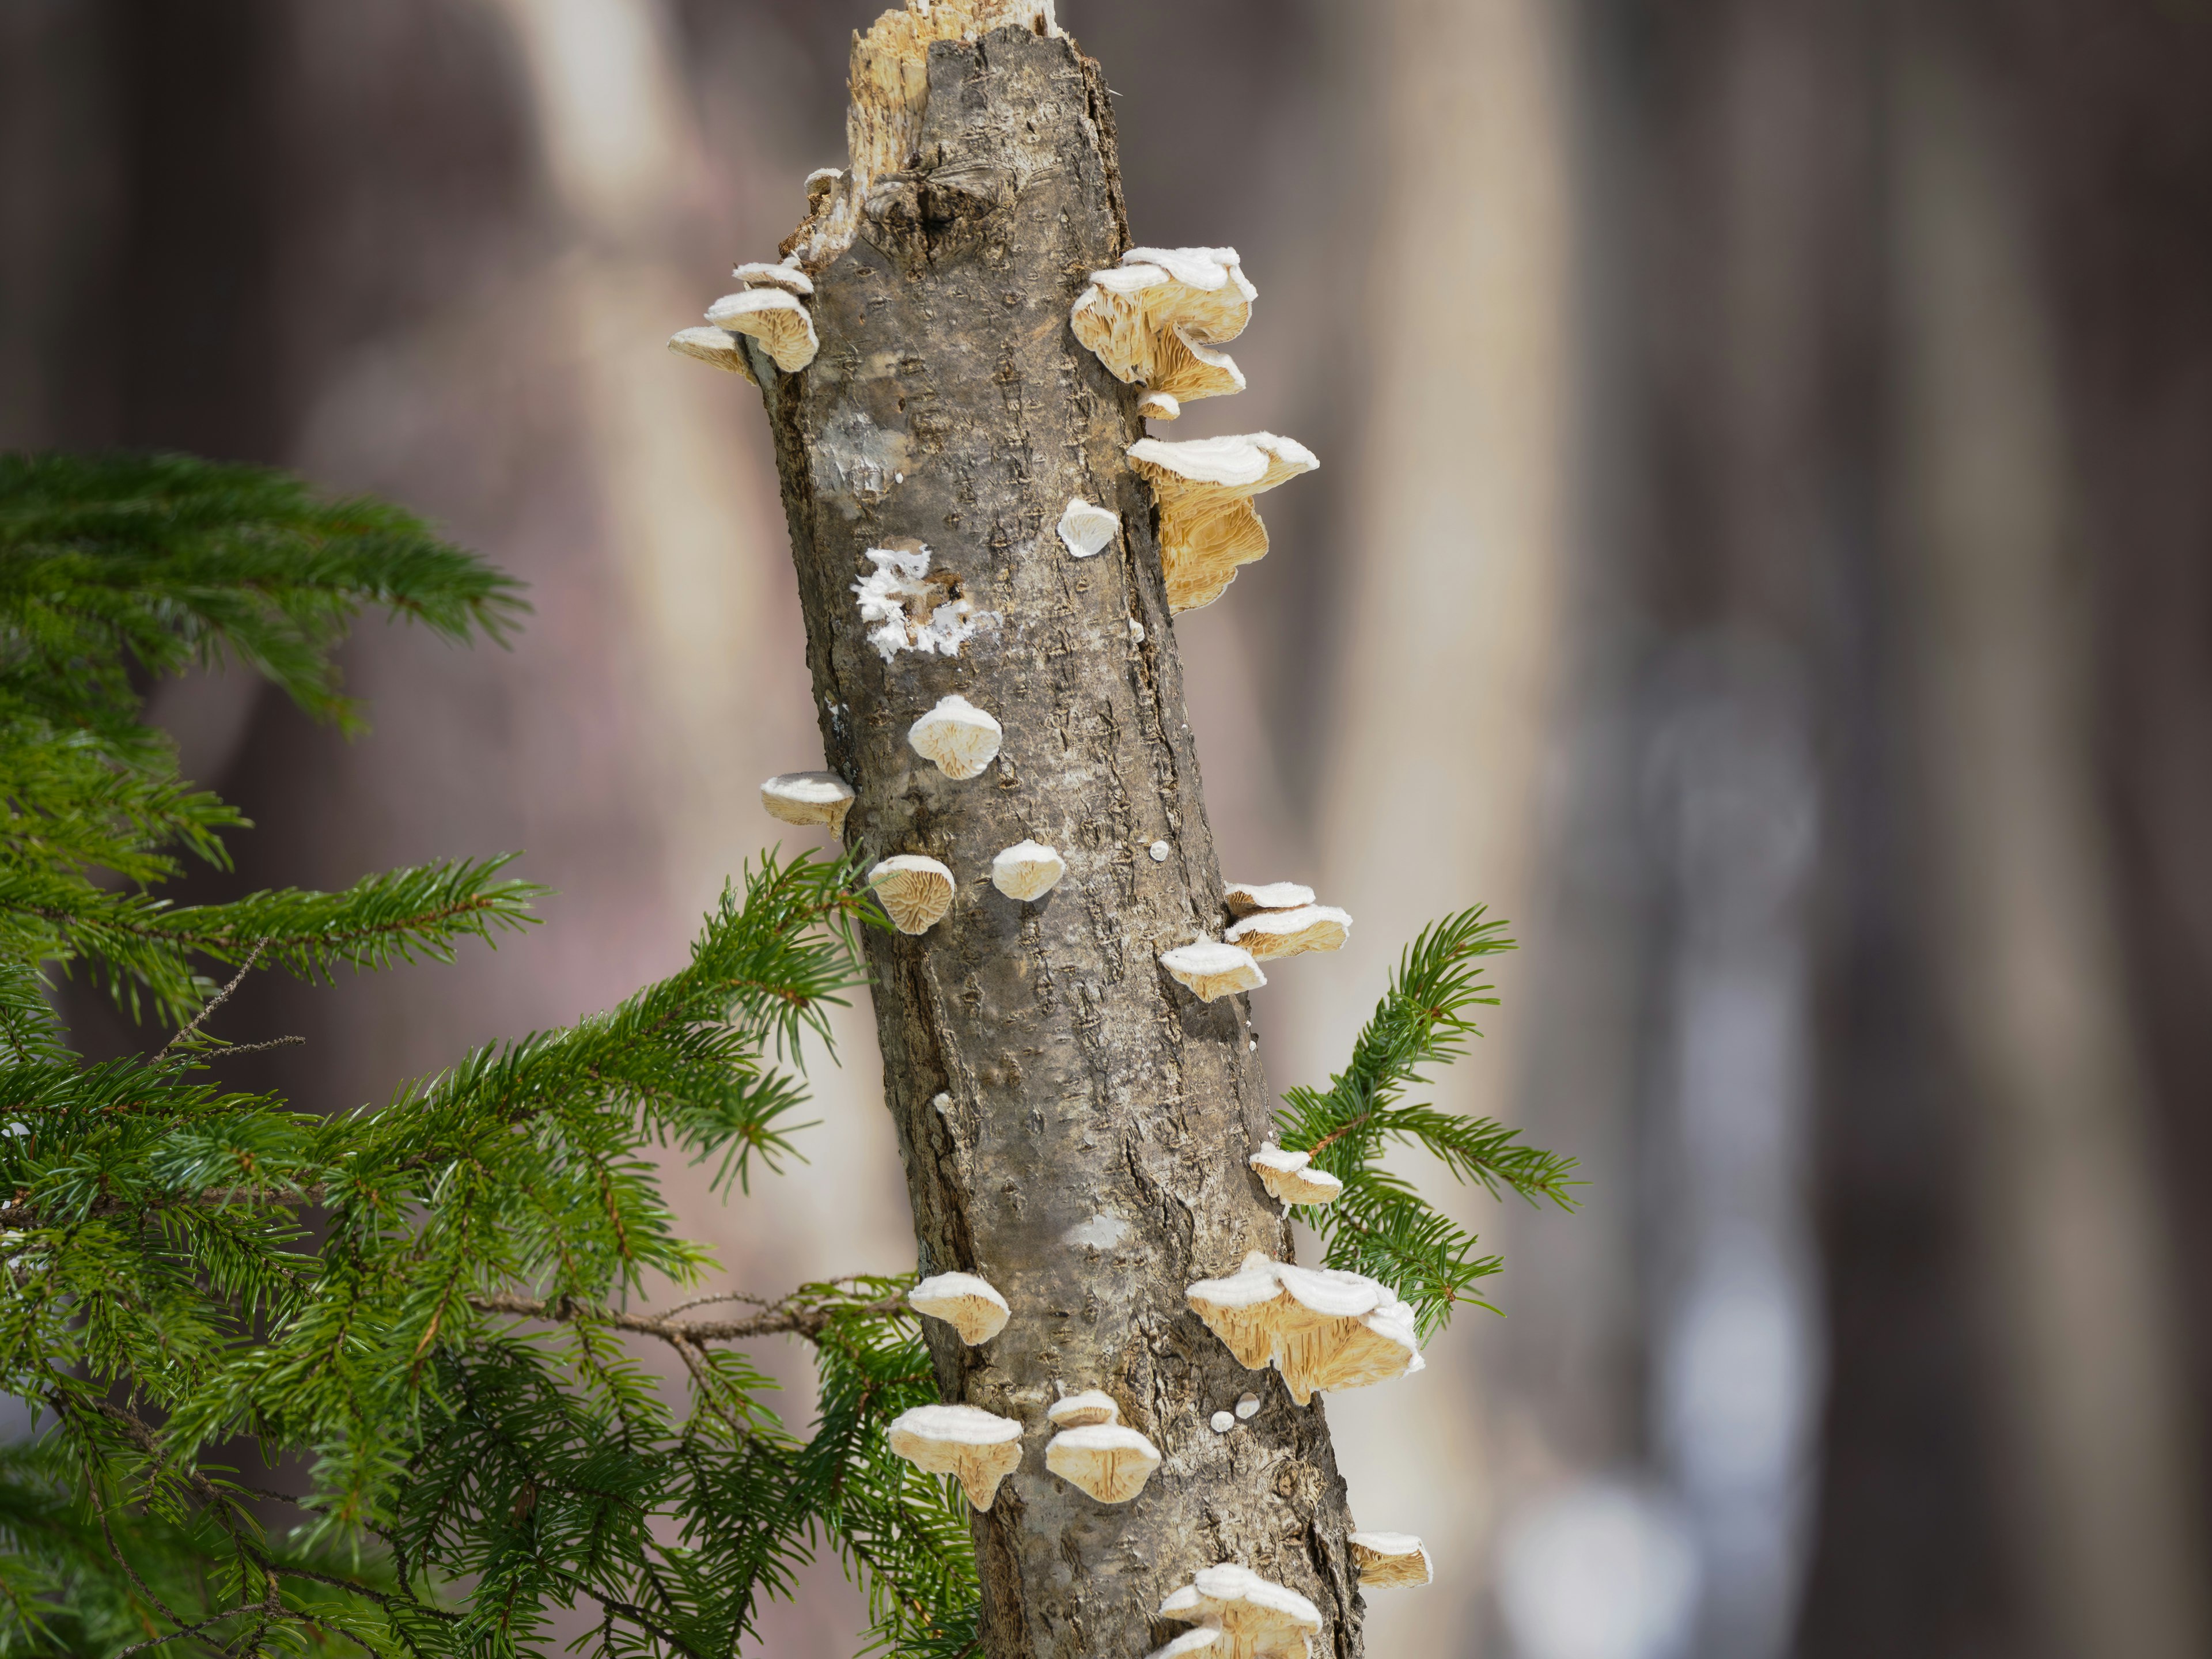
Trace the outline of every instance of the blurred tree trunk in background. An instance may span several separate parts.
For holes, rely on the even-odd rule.
[[[1522,938],[1488,1054],[1447,1087],[1590,1159],[1589,1214],[1507,1223],[1506,1321],[1463,1337],[1389,1413],[1331,1405],[1362,1522],[1429,1531],[1444,1578],[1370,1613],[1377,1650],[1472,1627],[1498,1659],[1555,1659],[1590,1608],[1635,1614],[1620,1659],[1767,1655],[2155,1659],[2205,1651],[2204,1517],[2212,1491],[2212,11],[2183,0],[1395,0],[1371,6],[1061,3],[1120,95],[1128,210],[1140,241],[1238,245],[1263,296],[1237,353],[1253,390],[1192,410],[1174,436],[1268,427],[1315,447],[1323,470],[1267,513],[1276,550],[1219,605],[1177,622],[1209,799],[1229,875],[1312,880],[1360,917],[1353,950],[1282,975],[1255,1005],[1276,1085],[1320,1080],[1401,939],[1451,904],[1500,898]],[[378,733],[349,748],[221,678],[161,691],[187,764],[258,819],[229,884],[333,884],[392,861],[520,845],[559,894],[547,928],[487,959],[368,982],[336,1004],[275,988],[234,1006],[240,1035],[307,1034],[259,1079],[343,1108],[484,1039],[605,1005],[673,957],[725,871],[769,836],[753,780],[819,762],[767,442],[750,398],[661,355],[659,342],[796,222],[803,173],[841,161],[845,43],[881,0],[0,0],[0,444],[170,446],[303,467],[332,486],[388,490],[534,582],[538,613],[513,655],[459,657],[394,630],[349,649]],[[898,1169],[862,1034],[823,1092],[818,1164],[727,1211],[699,1197],[687,1219],[745,1289],[908,1259]],[[828,1573],[771,1632],[794,1654],[839,1655],[857,1617]],[[1391,1442],[1445,1449],[1478,1490],[1447,1498]],[[1494,1539],[1497,1620],[1474,1619]]]

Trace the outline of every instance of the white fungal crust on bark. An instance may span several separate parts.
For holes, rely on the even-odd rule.
[[[1400,1377],[1424,1369],[1413,1311],[1388,1287],[1358,1274],[1339,1270],[1303,1268],[1255,1251],[1234,1276],[1194,1283],[1188,1288],[1188,1304],[1248,1370],[1273,1365],[1297,1404],[1306,1406],[1316,1389],[1346,1389]]]
[[[1102,1383],[1163,1466],[1132,1500],[1105,1504],[1027,1457],[974,1523],[989,1659],[1067,1659],[1073,1631],[1088,1652],[1138,1655],[1156,1645],[1153,1609],[1197,1571],[1233,1558],[1311,1599],[1334,1659],[1358,1659],[1359,1614],[1343,1492],[1321,1412],[1269,1409],[1221,1437],[1209,1422],[1255,1381],[1186,1306],[1187,1286],[1289,1243],[1279,1205],[1220,1160],[1260,1145],[1272,1102],[1237,1000],[1199,1000],[1146,957],[1223,927],[1219,878],[1184,700],[1152,490],[1127,453],[1143,434],[1139,395],[1074,338],[1068,313],[1090,271],[1113,269],[1127,246],[1104,77],[1034,9],[994,0],[938,0],[880,20],[855,50],[852,167],[813,181],[809,216],[782,249],[808,276],[819,353],[801,373],[760,375],[793,544],[825,764],[857,789],[844,839],[872,856],[927,857],[945,871],[944,912],[921,934],[866,930],[885,1092],[902,1152],[923,1275],[987,1268],[1014,1316],[985,1346],[969,1347],[942,1321],[921,1321],[942,1397],[1022,1421],[1047,1453],[1053,1380]],[[962,782],[908,735],[953,696],[998,723],[996,753]],[[980,878],[1023,841],[1052,848],[1067,868],[1044,902],[1011,902]],[[1077,500],[1119,521],[1088,557],[1064,540],[1059,525]],[[953,654],[925,632],[955,600],[969,605]],[[872,617],[854,590],[879,573]]]
[[[1294,441],[1265,432],[1178,442],[1146,437],[1128,447],[1128,457],[1154,489],[1159,504],[1161,552],[1170,608],[1178,613],[1214,602],[1235,579],[1240,567],[1266,556],[1268,537],[1251,498],[1320,465],[1312,453]]]
[[[1425,1586],[1433,1581],[1432,1565],[1421,1539],[1411,1534],[1361,1531],[1350,1534],[1348,1540],[1362,1589]]]

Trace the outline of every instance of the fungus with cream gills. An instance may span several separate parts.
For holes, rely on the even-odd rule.
[[[1152,484],[1159,504],[1161,556],[1170,610],[1180,613],[1211,604],[1235,580],[1238,567],[1262,557],[1268,550],[1268,536],[1250,498],[1319,465],[1312,453],[1293,441],[1266,433],[1176,442],[1146,437],[1127,450],[1139,473]]]
[[[1119,1419],[1119,1407],[1110,1396],[1097,1389],[1090,1389],[1057,1400],[1047,1411],[1047,1419],[1055,1428],[1074,1428],[1115,1423]]]
[[[1297,1405],[1308,1405],[1314,1390],[1350,1389],[1402,1376],[1424,1369],[1413,1311],[1389,1288],[1364,1276],[1340,1270],[1310,1269],[1272,1260],[1257,1251],[1248,1254],[1238,1273],[1224,1279],[1203,1281],[1188,1286],[1188,1303],[1245,1368],[1276,1367]]]
[[[1008,897],[1025,903],[1039,898],[1052,889],[1066,872],[1066,864],[1054,848],[1027,839],[1000,852],[993,860],[991,878],[994,886]]]
[[[1214,348],[1237,337],[1247,323],[1256,290],[1243,276],[1234,248],[1152,249],[1131,249],[1118,266],[1098,270],[1070,308],[1070,323],[1077,339],[1121,380],[1146,388],[1139,409],[1149,417],[1172,421],[1186,399],[1232,394],[1245,388],[1245,378],[1229,355]]]
[[[1320,1612],[1308,1598],[1232,1562],[1200,1570],[1190,1583],[1165,1597],[1158,1609],[1159,1618],[1219,1631],[1221,1640],[1207,1648],[1212,1659],[1261,1659],[1264,1656],[1305,1656],[1310,1653],[1309,1638],[1322,1627]]]
[[[930,1405],[910,1408],[891,1422],[887,1434],[891,1451],[927,1474],[954,1475],[975,1510],[988,1510],[1001,1480],[1019,1466],[1021,1422],[965,1405]]]
[[[781,371],[791,374],[809,366],[818,352],[818,341],[809,313],[797,295],[780,287],[756,287],[718,299],[707,313],[708,322],[731,333],[753,336]]]
[[[908,736],[910,746],[934,764],[949,778],[964,781],[979,775],[1000,752],[1004,730],[997,720],[957,694],[950,694],[912,725]]]
[[[1205,1653],[1217,1646],[1222,1641],[1222,1632],[1218,1629],[1202,1626],[1185,1632],[1147,1656],[1146,1659],[1192,1659],[1192,1656]]]
[[[1227,995],[1265,986],[1267,980],[1249,952],[1238,946],[1204,939],[1164,952],[1158,959],[1168,973],[1203,1000],[1211,1001]]]
[[[814,292],[813,282],[793,260],[780,263],[752,262],[739,264],[733,268],[732,276],[748,288],[773,287],[799,295],[811,295]]]
[[[1135,1498],[1161,1462],[1161,1455],[1150,1439],[1139,1431],[1116,1423],[1068,1428],[1055,1435],[1046,1449],[1046,1468],[1103,1504],[1122,1504]]]
[[[920,934],[939,921],[950,909],[956,885],[951,871],[938,860],[919,854],[897,854],[881,860],[872,868],[866,879],[896,927],[902,933]]]
[[[1328,1172],[1310,1168],[1310,1154],[1268,1146],[1251,1156],[1248,1162],[1271,1195],[1283,1203],[1318,1206],[1333,1202],[1343,1191],[1343,1182]]]
[[[1259,911],[1238,921],[1224,933],[1224,941],[1244,947],[1257,959],[1265,960],[1316,951],[1332,951],[1344,945],[1352,920],[1346,911],[1331,906],[1310,905],[1297,909]]]
[[[1387,1533],[1352,1532],[1347,1539],[1361,1589],[1423,1586],[1432,1581],[1432,1565],[1420,1539],[1413,1535]]]
[[[1316,892],[1309,887],[1289,882],[1265,884],[1231,882],[1224,887],[1224,905],[1231,915],[1241,919],[1258,912],[1291,910],[1313,905],[1316,902]]]
[[[1120,515],[1078,496],[1071,499],[1055,526],[1060,538],[1073,557],[1086,558],[1097,555],[1110,544],[1121,527]]]
[[[828,824],[833,835],[841,836],[845,819],[856,794],[853,788],[835,773],[817,771],[780,775],[766,780],[760,789],[763,805],[771,817],[793,825]]]
[[[974,1274],[955,1272],[931,1276],[918,1282],[908,1293],[907,1301],[919,1313],[951,1324],[965,1346],[975,1346],[990,1340],[1004,1328],[1010,1316],[1010,1307],[1003,1296],[984,1279]]]
[[[667,343],[670,350],[744,376],[750,382],[757,383],[757,378],[738,337],[723,329],[708,326],[685,328],[674,334]]]

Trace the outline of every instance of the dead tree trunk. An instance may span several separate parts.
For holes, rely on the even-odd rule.
[[[956,875],[951,911],[924,933],[871,941],[886,1091],[906,1160],[923,1273],[977,1272],[1005,1293],[1013,1314],[1002,1335],[975,1349],[930,1332],[944,1395],[1024,1422],[1023,1464],[975,1522],[988,1649],[993,1655],[1139,1655],[1180,1630],[1153,1613],[1197,1569],[1231,1561],[1308,1595],[1323,1613],[1322,1651],[1355,1659],[1361,1611],[1345,1540],[1349,1522],[1321,1405],[1296,1407],[1274,1372],[1245,1370],[1185,1305],[1193,1280],[1234,1272],[1248,1249],[1289,1258],[1286,1227],[1248,1166],[1269,1111],[1243,997],[1200,1002],[1161,969],[1159,954],[1221,928],[1223,886],[1203,805],[1159,553],[1153,495],[1123,453],[1144,434],[1136,396],[1072,337],[1069,309],[1093,269],[1111,264],[1128,246],[1104,80],[1034,1],[939,0],[933,9],[891,14],[854,47],[852,172],[814,181],[813,214],[784,247],[808,274],[818,354],[794,374],[746,346],[769,408],[805,617],[809,659],[829,765],[858,791],[844,836],[870,858],[924,854]],[[1134,1502],[1101,1504],[1046,1472],[1042,1457],[1055,1389],[1103,1388],[1166,1461]],[[988,620],[951,653],[878,647],[854,598],[874,549],[928,554],[913,609],[961,603]],[[953,692],[997,718],[1004,746],[982,775],[955,781],[909,746],[911,724]],[[1015,902],[988,880],[994,854],[1027,838],[1059,848],[1068,873],[1038,902]],[[1074,496],[1117,512],[1123,531],[1097,557],[1073,558],[1054,526]],[[1209,1425],[1249,1392],[1265,1404],[1231,1434]]]

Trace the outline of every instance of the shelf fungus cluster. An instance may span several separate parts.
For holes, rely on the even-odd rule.
[[[1224,1563],[1199,1571],[1189,1583],[1164,1599],[1157,1613],[1161,1620],[1198,1626],[1148,1657],[1153,1659],[1202,1654],[1208,1659],[1308,1659],[1311,1638],[1323,1625],[1318,1609],[1304,1595],[1262,1577],[1238,1564]]]
[[[1174,420],[1183,401],[1241,392],[1247,382],[1231,357],[1214,347],[1235,338],[1248,324],[1256,289],[1243,275],[1234,248],[1134,248],[1125,254],[1118,266],[1096,270],[1070,310],[1071,326],[1078,340],[1121,380],[1145,387],[1140,406],[1149,418]]]
[[[780,264],[750,263],[736,265],[732,274],[743,286],[739,291],[717,300],[706,313],[709,327],[680,330],[668,343],[672,350],[757,380],[755,370],[745,352],[744,337],[750,337],[781,373],[794,373],[811,364],[820,346],[805,301],[814,293],[811,280],[793,258]]]
[[[1274,1365],[1297,1403],[1304,1407],[1316,1389],[1339,1389],[1364,1386],[1405,1376],[1423,1368],[1413,1313],[1389,1288],[1364,1276],[1340,1270],[1303,1268],[1255,1252],[1248,1254],[1237,1274],[1189,1285],[1188,1304],[1247,1370]]]
[[[1058,1431],[1046,1449],[1046,1468],[1103,1504],[1122,1504],[1135,1498],[1163,1461],[1158,1449],[1146,1435],[1119,1422],[1119,1407],[1103,1391],[1093,1389],[1057,1401],[1046,1413]]]

